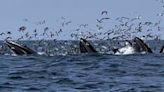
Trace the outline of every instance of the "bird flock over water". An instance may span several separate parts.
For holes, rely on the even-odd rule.
[[[120,40],[133,39],[136,35],[146,40],[152,40],[156,39],[156,40],[161,38],[161,30],[163,30],[163,27],[161,27],[161,21],[163,20],[159,20],[155,22],[148,21],[143,19],[142,16],[138,16],[133,18],[124,17],[112,18],[110,17],[110,13],[107,11],[102,11],[100,14],[101,17],[95,20],[95,26],[90,26],[90,24],[77,24],[76,28],[72,29],[67,27],[71,27],[75,25],[73,22],[73,21],[68,20],[64,17],[61,17],[60,22],[59,24],[54,26],[54,28],[52,27],[47,26],[47,24],[45,24],[49,21],[43,20],[38,22],[36,25],[42,27],[40,28],[29,29],[26,25],[21,26],[16,30],[15,31],[17,32],[10,31],[2,32],[0,34],[1,38],[4,38],[4,40],[15,40],[19,41],[24,40],[45,40],[49,39],[52,40],[56,40],[60,37],[61,38],[65,38],[66,34],[69,39],[71,40],[78,40],[81,38],[97,40]],[[13,38],[13,33],[14,34],[17,33],[19,36],[16,38],[17,39]],[[26,22],[30,21],[28,19],[24,19],[25,23]],[[162,16],[164,14],[162,13],[160,14],[156,15],[158,16]],[[106,25],[109,24],[110,26]]]

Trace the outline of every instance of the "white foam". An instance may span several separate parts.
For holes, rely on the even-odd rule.
[[[119,49],[118,50],[115,54],[118,55],[122,55],[135,54],[135,51],[133,47],[129,46],[124,46],[126,47],[123,47]]]
[[[37,52],[38,55],[46,55],[46,53],[44,52]]]

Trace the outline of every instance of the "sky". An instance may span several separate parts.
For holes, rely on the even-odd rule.
[[[2,32],[6,32],[11,31],[12,33],[12,38],[15,39],[19,38],[25,33],[21,33],[17,30],[22,26],[26,26],[27,27],[26,31],[32,34],[33,30],[35,29],[39,30],[37,32],[41,33],[43,32],[43,28],[47,26],[52,30],[57,30],[62,26],[60,25],[62,21],[70,21],[73,23],[65,28],[63,33],[66,35],[62,35],[58,37],[55,38],[60,39],[71,39],[69,34],[69,33],[73,32],[72,30],[81,24],[88,24],[92,27],[91,28],[95,26],[96,24],[96,19],[100,18],[101,16],[101,12],[105,10],[106,11],[108,11],[108,17],[112,18],[113,19],[115,18],[124,16],[133,18],[138,16],[142,16],[143,19],[151,21],[156,21],[160,19],[158,17],[157,19],[157,14],[163,12],[163,9],[160,4],[157,0],[0,0],[0,33]],[[38,25],[39,22],[44,20],[47,22],[43,25]],[[7,36],[0,36],[0,40],[2,40]],[[112,24],[112,22],[104,24],[107,26]],[[65,20],[61,19],[65,17]]]

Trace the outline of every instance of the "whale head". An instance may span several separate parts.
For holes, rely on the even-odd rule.
[[[121,48],[117,49],[115,49],[112,51],[116,54],[121,55],[133,54],[138,53],[152,53],[152,51],[148,46],[145,42],[144,44],[144,41],[137,37],[135,37],[132,41],[126,40],[125,42],[125,46]]]
[[[5,41],[5,44],[17,55],[24,55],[35,54],[36,52],[28,47],[26,46],[21,45],[13,41]]]
[[[91,44],[85,39],[81,38],[80,41],[80,52],[83,53],[96,53],[97,52]]]
[[[145,43],[144,42],[144,41],[137,37],[136,36],[133,40],[135,44],[134,47],[137,47],[138,50],[140,50],[140,52],[153,53],[150,47]]]

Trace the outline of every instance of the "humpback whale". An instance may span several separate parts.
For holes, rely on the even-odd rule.
[[[160,51],[160,53],[164,53],[164,47],[163,45]]]
[[[140,52],[153,53],[151,49],[149,48],[151,47],[147,47],[149,46],[145,43],[144,42],[144,41],[137,37],[135,37],[133,41],[134,41],[135,45],[134,48],[135,46]],[[136,47],[136,46],[137,46],[138,47]]]
[[[28,47],[24,45],[24,46],[17,43],[13,41],[7,41],[6,39],[5,44],[17,55],[25,55],[36,54],[36,52]]]
[[[86,39],[80,38],[80,44],[79,42],[80,48],[80,52],[83,53],[97,53],[97,52],[94,48]]]
[[[143,52],[146,53],[153,53],[151,49],[150,49],[146,43],[144,43],[144,41],[137,37],[136,37],[131,41],[126,40],[125,45],[126,46],[118,49],[115,49],[113,50],[114,54],[119,55],[125,55],[130,54],[143,53]]]

